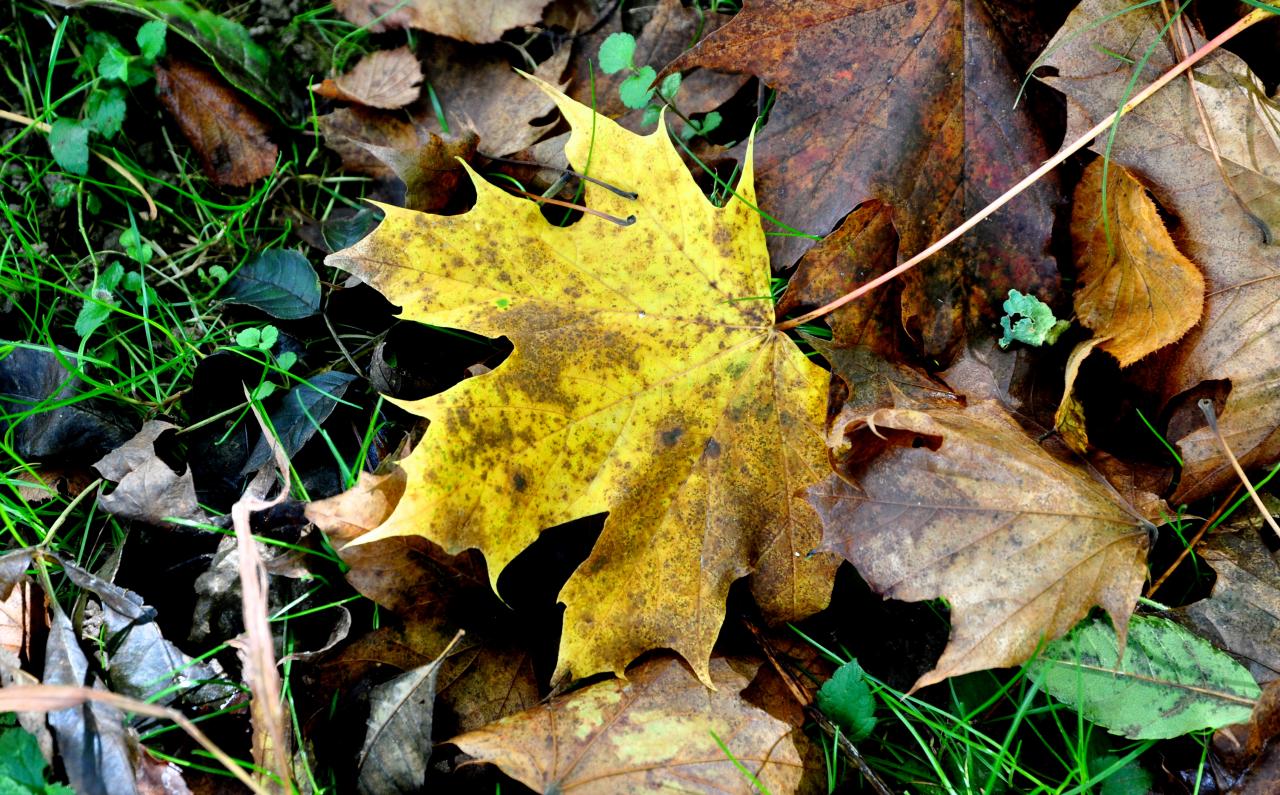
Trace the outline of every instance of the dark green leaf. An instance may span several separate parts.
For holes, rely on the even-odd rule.
[[[352,374],[330,371],[311,378],[309,382],[295,386],[281,399],[281,404],[270,416],[270,422],[287,456],[291,458],[301,450],[331,413],[354,378]],[[265,438],[260,438],[243,469],[243,474],[255,471],[272,459],[271,446]]]
[[[318,276],[305,256],[294,250],[275,249],[264,251],[252,262],[241,268],[226,286],[224,294],[228,302],[250,305],[274,317],[284,319],[298,319],[312,316],[319,310],[320,292]]]
[[[816,701],[819,709],[838,725],[849,739],[856,742],[868,736],[877,722],[874,716],[875,700],[868,686],[862,669],[857,661],[853,660],[841,666],[830,679],[818,691]]]
[[[86,124],[105,139],[109,140],[115,136],[121,128],[126,113],[125,92],[120,85],[112,85],[104,89],[99,88],[90,93],[86,106]]]

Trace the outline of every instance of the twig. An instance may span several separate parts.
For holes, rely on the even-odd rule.
[[[251,778],[236,762],[211,740],[190,720],[178,710],[141,701],[108,691],[76,686],[58,685],[28,685],[0,688],[0,712],[48,712],[80,706],[87,701],[101,702],[125,712],[130,712],[158,719],[172,721],[203,747],[233,775],[256,795],[270,794]]]
[[[1220,447],[1263,518],[1275,534],[1275,538],[1280,540],[1280,525],[1276,521],[1271,512],[1264,504],[1231,450],[1219,428],[1212,401],[1203,397],[1197,404],[1206,417],[1208,424]]]
[[[119,174],[142,196],[148,207],[147,211],[139,214],[144,220],[155,220],[158,216],[158,210],[152,198],[137,178],[117,161],[98,152],[93,150],[94,155]],[[51,125],[22,115],[0,109],[0,118],[5,119],[33,127],[46,135],[51,132]]]
[[[507,188],[515,193],[530,198],[539,203],[546,203],[576,210],[599,217],[621,226],[629,226],[636,222],[636,216],[633,214],[624,219],[582,205],[546,197],[519,189]]]
[[[1197,533],[1185,546],[1179,555],[1164,572],[1147,590],[1146,597],[1151,598],[1194,549],[1232,503],[1236,495],[1242,486],[1238,483],[1227,498],[1209,518],[1205,520]]]
[[[868,784],[880,795],[895,795],[892,791],[870,766],[850,739],[816,707],[790,671],[783,667],[772,649],[772,645],[755,624],[749,621],[744,621],[776,672],[779,674],[790,693],[801,706],[806,716],[812,720],[833,740],[848,759],[860,772]]]
[[[906,272],[949,245],[991,215],[1104,132],[1119,118],[1132,110],[1214,51],[1243,31],[1265,18],[1273,16],[1272,12],[1256,8],[1254,10],[1176,65],[1132,98],[1120,108],[1061,150],[1046,162],[999,197],[946,235],[903,263],[829,303],[803,315],[777,324],[775,328],[780,331],[792,329],[830,313]]]

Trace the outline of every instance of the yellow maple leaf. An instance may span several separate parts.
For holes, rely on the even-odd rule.
[[[574,130],[565,149],[571,163],[601,180],[637,194],[631,200],[588,182],[584,202],[595,210],[636,221],[625,227],[588,214],[566,228],[547,223],[535,203],[509,194],[470,172],[478,195],[473,210],[447,218],[385,206],[386,218],[370,237],[326,260],[370,283],[402,308],[408,320],[508,337],[515,348],[502,366],[433,397],[399,404],[431,421],[425,437],[403,462],[409,486],[388,519],[360,541],[420,533],[452,552],[478,547],[488,562],[491,580],[545,528],[607,510],[608,518],[594,549],[559,593],[566,607],[557,676],[622,671],[637,655],[654,648],[675,649],[709,685],[708,663],[732,581],[750,574],[756,599],[772,619],[796,618],[822,608],[829,598],[834,557],[810,555],[822,538],[817,516],[798,494],[828,471],[823,429],[828,376],[774,328],[765,240],[754,202],[749,155],[734,198],[718,209],[704,197],[664,131],[639,137],[543,84]]]

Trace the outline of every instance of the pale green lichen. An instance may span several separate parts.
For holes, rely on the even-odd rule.
[[[1006,348],[1014,341],[1037,347],[1046,344],[1054,344],[1058,338],[1070,325],[1069,321],[1056,319],[1050,307],[1032,295],[1024,295],[1015,289],[1011,289],[1003,306],[1006,314],[1000,320],[1004,333],[999,342],[1001,349]]]

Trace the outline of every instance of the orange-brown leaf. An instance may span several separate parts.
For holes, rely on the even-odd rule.
[[[629,671],[629,680],[612,680],[596,684],[450,741],[467,753],[492,764],[536,791],[610,795],[671,790],[685,792],[743,792],[754,791],[733,760],[741,764],[771,792],[782,794],[795,791],[804,773],[801,757],[791,736],[792,727],[747,702],[739,694],[750,682],[722,659],[711,660],[710,671],[716,690],[709,690],[677,660],[659,658]],[[728,754],[717,745],[717,737],[727,745]]]
[[[1030,657],[1041,642],[1062,635],[1098,604],[1106,609],[1122,633],[1144,582],[1148,535],[1142,519],[1115,499],[1114,492],[1077,466],[1057,460],[1038,446],[997,403],[981,402],[962,409],[880,410],[846,428],[847,445],[834,463],[838,472],[810,491],[810,499],[824,520],[824,546],[851,561],[870,585],[886,597],[914,601],[945,596],[951,605],[952,636],[935,668],[916,683],[917,688],[969,671],[1017,665]]]
[[[326,97],[382,109],[396,109],[414,102],[418,97],[423,76],[422,70],[412,50],[407,46],[388,51],[375,51],[363,57],[351,71],[335,78],[327,78],[321,83],[311,88],[314,92]]]
[[[1204,280],[1198,268],[1178,250],[1156,208],[1142,186],[1123,168],[1112,163],[1107,176],[1107,224],[1103,219],[1103,159],[1089,165],[1076,191],[1071,226],[1076,261],[1083,284],[1075,292],[1075,309],[1080,322],[1104,338],[1097,346],[1115,356],[1123,368],[1182,337],[1199,320],[1204,300]]]
[[[213,72],[183,61],[171,60],[166,66],[156,65],[156,82],[159,99],[173,117],[200,158],[204,172],[213,183],[221,187],[244,187],[268,175],[274,170],[278,149],[268,138],[269,128],[256,111],[251,108]]]
[[[1178,239],[1181,250],[1202,269],[1207,284],[1204,319],[1152,367],[1151,378],[1169,399],[1211,380],[1231,384],[1218,425],[1246,469],[1270,464],[1280,457],[1280,301],[1275,300],[1280,248],[1268,242],[1280,232],[1280,103],[1266,97],[1256,78],[1236,56],[1219,49],[1193,68],[1190,75],[1210,120],[1226,172],[1245,207],[1232,195],[1213,156],[1186,79],[1175,81],[1123,118],[1110,151],[1112,160],[1141,175],[1158,199],[1181,223]],[[1165,19],[1157,8],[1131,8],[1127,0],[1084,0],[1068,19],[1045,62],[1057,75],[1043,79],[1069,96],[1069,140],[1112,113],[1125,98],[1133,67],[1125,59],[1141,60],[1152,42],[1158,42],[1141,78],[1144,82],[1173,66],[1174,57],[1164,38]],[[1185,464],[1173,504],[1200,499],[1237,481],[1211,430],[1204,426],[1177,440]]]
[[[406,0],[336,0],[334,7],[351,22],[376,32],[408,27],[474,43],[496,42],[506,30],[538,22],[549,0]]]

